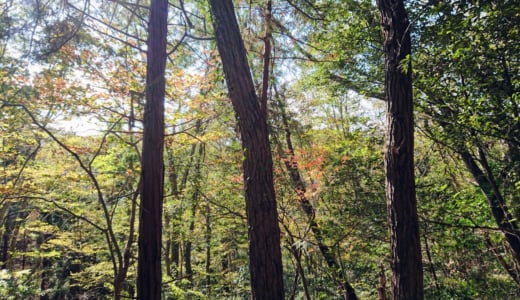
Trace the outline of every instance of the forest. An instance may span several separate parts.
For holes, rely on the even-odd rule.
[[[128,299],[153,300],[252,299],[256,300],[309,299],[520,299],[520,13],[519,0],[9,0],[0,0],[0,299]]]

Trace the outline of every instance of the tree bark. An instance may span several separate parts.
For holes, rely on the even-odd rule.
[[[387,125],[385,158],[386,180],[386,197],[391,240],[392,299],[402,299],[419,300],[424,298],[422,263],[414,177],[414,130],[411,62],[405,63],[411,54],[410,26],[407,14],[402,0],[378,0],[378,4],[381,15],[381,22],[384,39],[385,65],[385,92],[387,103]]]
[[[271,48],[272,30],[271,26],[272,10],[272,1],[268,0],[266,9],[265,10],[265,27],[264,46],[263,63],[262,86],[260,98],[260,105],[262,113],[267,117],[267,105],[268,95],[269,81],[271,57]]]
[[[268,299],[273,300],[284,299],[283,275],[280,242],[280,233],[273,181],[272,166],[272,157],[270,148],[266,118],[261,110],[255,90],[242,39],[234,11],[232,0],[210,0],[216,38],[231,101],[237,117],[241,135],[244,157],[243,166],[249,241],[249,258],[252,294],[252,299]]]
[[[137,280],[138,300],[161,300],[161,283],[162,279],[161,264],[162,209],[163,198],[164,172],[163,150],[164,146],[164,108],[165,86],[166,49],[167,41],[167,22],[168,0],[152,0],[150,6],[150,12],[148,32],[148,39],[146,89],[146,100],[144,116],[144,123],[141,180],[142,184],[139,231],[138,276]]]

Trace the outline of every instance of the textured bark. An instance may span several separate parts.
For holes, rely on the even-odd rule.
[[[278,222],[272,171],[272,159],[268,136],[268,130],[265,116],[261,110],[255,90],[242,39],[231,0],[210,0],[211,9],[214,20],[214,27],[218,48],[221,58],[230,98],[237,117],[241,135],[244,155],[243,165],[249,240],[249,258],[252,294],[253,299],[268,299],[273,300],[284,299],[283,275],[280,244],[280,232]]]
[[[146,100],[144,116],[144,123],[141,183],[142,181],[139,234],[138,273],[137,283],[138,299],[143,300],[152,300],[161,299],[161,281],[162,277],[161,266],[162,207],[163,198],[164,170],[163,152],[164,146],[164,108],[167,20],[168,0],[152,0],[150,6],[148,37],[146,92]]]
[[[410,63],[402,65],[404,60],[411,54],[410,25],[402,0],[379,0],[378,4],[381,15],[382,28],[384,36],[385,66],[385,92],[387,103],[387,127],[385,157],[386,179],[386,193],[388,216],[391,238],[392,299],[402,299],[419,300],[424,298],[423,285],[423,277],[418,218],[417,213],[414,174],[414,138],[413,105],[411,67]]]

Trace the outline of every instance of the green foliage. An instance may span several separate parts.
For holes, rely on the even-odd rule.
[[[130,0],[127,7],[108,1],[92,1],[88,12],[98,20],[89,19],[64,2],[40,1],[40,10],[22,1],[5,1],[0,4],[0,254],[3,269],[0,273],[0,299],[22,299],[38,297],[112,299],[119,268],[128,267],[123,277],[121,296],[135,296],[136,234],[132,216],[139,180],[145,61],[143,55],[147,10]],[[304,283],[312,299],[336,299],[340,292],[336,276],[324,259],[283,162],[287,157],[286,131],[280,114],[282,105],[287,115],[296,160],[325,245],[330,247],[360,298],[375,299],[382,265],[388,279],[390,275],[384,187],[382,100],[383,71],[382,40],[375,1],[297,1],[274,3],[273,48],[269,117],[283,248],[286,294],[305,299]],[[515,264],[507,244],[493,219],[486,194],[459,155],[465,149],[487,178],[492,178],[515,219],[520,216],[519,86],[519,1],[407,1],[415,51],[400,65],[406,72],[411,61],[416,103],[416,178],[427,299],[478,299],[519,297],[518,288],[497,257],[511,265]],[[167,124],[163,246],[164,294],[167,299],[241,299],[249,297],[248,250],[241,168],[243,157],[235,117],[223,86],[223,77],[213,41],[192,39],[211,35],[208,7],[201,2],[184,1],[184,11],[172,3],[171,51],[182,36],[183,40],[168,60],[166,113]],[[238,1],[237,8],[256,83],[260,86],[264,2]],[[87,134],[67,129],[91,119],[96,129]],[[123,254],[128,242],[129,261],[124,263]],[[186,257],[190,257],[192,274],[187,274]]]
[[[27,299],[34,295],[38,294],[39,288],[37,281],[32,280],[32,270],[24,270],[13,272],[4,269],[0,271],[0,298],[8,300],[23,299]]]
[[[384,66],[384,56],[382,50],[382,37],[380,33],[378,12],[373,1],[321,1],[318,6],[324,19],[316,22],[310,31],[309,38],[316,47],[311,49],[311,55],[321,63],[311,65],[316,71],[309,77],[311,84],[327,86],[344,94],[353,91],[360,94],[378,98],[382,98],[382,81]]]

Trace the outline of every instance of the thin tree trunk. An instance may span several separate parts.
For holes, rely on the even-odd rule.
[[[211,9],[214,20],[214,29],[230,97],[237,117],[241,135],[244,156],[243,167],[244,174],[246,206],[249,234],[249,257],[251,280],[252,298],[260,300],[265,299],[275,300],[284,299],[283,275],[280,242],[280,235],[273,179],[272,159],[267,128],[266,117],[261,111],[247,60],[246,53],[236,18],[232,0],[210,0]]]
[[[9,257],[10,242],[14,231],[17,215],[16,211],[10,203],[5,203],[4,209],[6,206],[5,213],[5,217],[2,221],[2,227],[4,227],[3,231],[2,240],[0,262],[2,265],[2,269],[9,269],[9,265],[10,255]]]
[[[205,237],[206,255],[205,263],[206,281],[206,294],[208,298],[211,298],[211,275],[212,271],[211,266],[211,237],[212,233],[211,224],[211,209],[210,205],[209,198],[205,197],[205,208],[204,212],[206,225]]]
[[[415,188],[414,167],[414,136],[412,80],[411,64],[409,58],[411,51],[410,26],[403,0],[378,0],[378,4],[381,15],[381,22],[384,39],[385,65],[385,91],[387,103],[387,128],[385,157],[386,179],[386,198],[391,239],[392,299],[402,299],[419,300],[424,298],[423,283],[423,274]],[[409,63],[404,63],[407,58]]]
[[[191,210],[191,216],[188,235],[188,238],[185,242],[185,254],[186,276],[190,281],[192,280],[193,272],[191,260],[192,241],[195,224],[196,210],[198,206],[200,199],[201,191],[200,193],[201,185],[201,165],[204,155],[204,148],[202,143],[198,143],[198,154],[197,161],[195,166],[194,183],[193,181],[194,189],[192,197]]]
[[[426,233],[423,233],[423,237],[425,250],[430,268],[429,268],[432,275],[433,282],[436,288],[438,293],[440,292],[440,288],[437,276],[430,249],[428,242],[428,237],[427,239]]]
[[[121,299],[121,292],[123,289],[125,281],[127,277],[128,270],[131,264],[130,262],[132,255],[132,247],[134,243],[135,224],[136,222],[137,202],[141,188],[141,184],[140,180],[137,184],[137,188],[132,196],[132,201],[129,219],[129,229],[128,238],[124,249],[123,256],[123,260],[119,267],[116,275],[114,281],[114,290],[113,295],[115,300]],[[130,297],[134,297],[132,290],[129,285],[128,293],[129,291]],[[132,183],[131,181],[128,183],[130,188],[132,188]],[[130,169],[133,168],[131,164]]]
[[[346,278],[332,250],[329,246],[325,244],[323,234],[315,218],[315,209],[309,200],[306,195],[306,184],[303,179],[300,172],[298,163],[296,159],[292,141],[291,132],[289,126],[289,121],[284,107],[285,103],[278,101],[278,107],[280,110],[281,117],[285,134],[285,139],[287,147],[287,151],[279,150],[280,153],[286,153],[287,155],[283,159],[284,164],[288,172],[292,186],[298,197],[298,201],[310,224],[310,228],[314,235],[319,249],[329,268],[332,269],[334,276],[339,279],[343,293],[343,298],[347,300],[356,300],[357,298],[355,291]]]
[[[192,242],[191,238],[193,237],[193,233],[195,228],[195,212],[196,208],[197,208],[195,204],[192,205],[192,210],[190,218],[190,223],[188,233],[188,237],[184,242],[185,247],[184,256],[184,260],[186,272],[185,273],[186,279],[187,279],[191,282],[193,278],[192,260],[191,259]],[[197,201],[195,198],[199,196],[194,195],[192,199],[192,201]],[[198,194],[198,191],[195,191],[196,194]]]
[[[264,43],[263,66],[262,84],[261,95],[260,100],[261,110],[265,118],[267,115],[267,107],[268,93],[270,72],[271,54],[271,46],[272,32],[271,28],[272,8],[272,1],[268,0],[267,5],[265,12],[265,30]]]
[[[172,221],[176,219],[180,219],[179,212],[181,212],[185,209],[181,206],[181,208],[177,209],[174,212],[165,214],[165,224],[170,226],[169,230],[167,230],[167,238],[165,250],[165,266],[167,274],[172,278],[176,275],[178,277],[182,277],[182,267],[179,263],[180,245],[178,240],[179,234],[175,228],[176,224]],[[173,154],[168,150],[168,164],[169,168],[168,177],[172,188],[171,189],[172,194],[178,199],[185,196],[183,194],[187,184],[191,168],[195,158],[195,154],[198,143],[192,143],[188,161],[179,182]],[[202,124],[201,120],[197,120],[195,128],[195,133],[200,134],[202,130]],[[191,251],[191,245],[186,245],[187,252]],[[172,267],[174,264],[176,273],[173,275],[174,271]],[[184,257],[186,259],[185,254]],[[191,270],[191,262],[190,265]]]
[[[308,289],[308,285],[304,270],[303,269],[301,261],[302,251],[295,246],[294,236],[291,232],[288,226],[284,224],[285,231],[287,234],[287,238],[290,245],[286,245],[287,250],[291,253],[295,260],[296,268],[296,272],[292,292],[289,298],[291,300],[295,299],[298,283],[299,276],[301,275],[302,281],[302,285],[304,290],[305,298],[307,300],[311,300],[310,294]]]
[[[146,85],[146,100],[144,116],[144,123],[141,179],[142,185],[139,230],[139,248],[138,259],[137,296],[139,300],[161,300],[161,285],[162,281],[161,260],[162,214],[164,175],[164,163],[163,159],[164,141],[164,108],[165,86],[166,50],[167,40],[167,22],[168,0],[152,0],[150,4],[150,12],[148,32],[147,68]]]
[[[166,273],[169,277],[173,278],[177,275],[179,258],[178,259],[179,251],[178,253],[179,244],[177,240],[176,230],[176,225],[172,221],[176,216],[176,212],[174,211],[171,212],[167,210],[164,217],[165,219],[165,226],[167,226],[166,232],[166,236],[164,256],[165,269]],[[178,178],[173,155],[174,154],[167,150],[168,164],[168,177],[171,187],[171,191],[172,195],[177,196],[181,193],[178,188],[177,178]]]
[[[386,291],[386,282],[385,269],[383,264],[381,264],[380,267],[379,281],[378,290],[378,300],[387,300]]]
[[[466,167],[477,183],[480,189],[485,196],[496,224],[502,231],[511,250],[511,254],[517,265],[520,265],[520,231],[515,218],[511,213],[497,184],[493,173],[489,166],[487,159],[482,147],[478,146],[478,160],[481,166],[477,163],[477,158],[470,151],[467,146],[463,143],[461,139],[456,139],[457,133],[457,129],[452,127],[451,123],[439,120],[439,124],[445,131],[450,133],[455,136],[454,143],[454,150],[461,158]],[[515,282],[520,278],[518,274],[515,275],[511,273],[512,268],[502,263],[498,257],[497,258],[501,264],[512,277]],[[444,108],[441,114],[453,116],[455,113],[447,108]]]
[[[298,281],[298,277],[301,276],[302,280],[302,286],[304,291],[305,299],[307,300],[311,300],[310,293],[309,293],[307,281],[305,275],[301,262],[301,251],[294,248],[289,250],[293,256],[295,260],[296,268],[296,272],[294,282],[293,291],[290,299],[295,299],[295,295],[297,290]]]
[[[191,282],[193,278],[192,259],[191,254],[192,256],[192,240],[195,227],[195,223],[196,211],[198,205],[199,191],[199,187],[195,187],[195,190],[192,199],[191,213],[189,225],[187,239],[183,241],[185,246],[184,249],[184,253],[185,273],[185,277]]]
[[[488,247],[488,248],[495,256],[504,269],[507,271],[510,276],[515,282],[520,289],[520,278],[518,273],[516,269],[513,264],[508,263],[506,260],[497,248],[492,242],[487,233],[485,233],[484,238]]]
[[[506,239],[513,253],[513,257],[520,265],[520,232],[517,223],[508,208],[502,195],[498,189],[496,183],[493,179],[491,171],[487,168],[487,175],[482,171],[469,151],[464,145],[459,145],[457,150],[463,161],[482,191],[485,195],[496,223],[499,228],[503,229]],[[487,166],[486,161],[483,153],[480,150],[480,162]]]

